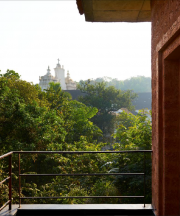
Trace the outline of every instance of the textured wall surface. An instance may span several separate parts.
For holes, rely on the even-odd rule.
[[[180,161],[179,157],[180,153],[179,145],[180,145],[179,139],[180,135],[179,122],[180,122],[179,115],[180,106],[179,91],[180,87],[179,72],[179,64],[180,50],[178,46],[180,39],[178,36],[180,35],[180,0],[152,0],[151,4],[152,10],[152,110],[153,132],[152,136],[153,150],[153,167],[152,192],[153,200],[152,202],[155,209],[155,215],[180,215],[180,206],[179,187]]]

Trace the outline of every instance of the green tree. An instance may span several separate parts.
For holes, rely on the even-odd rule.
[[[66,133],[64,127],[63,128],[64,121],[62,118],[56,115],[56,111],[49,108],[49,104],[46,98],[41,97],[41,100],[38,96],[43,95],[37,88],[37,87],[25,81],[14,79],[14,77],[10,79],[5,76],[0,78],[0,137],[1,153],[6,151],[19,150],[44,150],[47,144],[53,142],[62,142],[65,138]]]
[[[116,132],[114,136],[118,142],[114,144],[114,150],[151,150],[152,144],[152,126],[151,122],[147,117],[144,110],[142,110],[136,116],[132,114],[128,114],[124,112],[119,115],[118,122],[118,126]],[[113,162],[113,169],[110,170],[110,172],[135,173],[144,173],[144,153],[133,154],[135,153],[123,153],[117,158]],[[135,178],[131,176],[117,176],[114,183],[122,195],[133,195],[131,194],[142,195],[144,194],[143,187],[144,182],[143,176],[136,176]],[[145,152],[146,182],[146,203],[151,203],[151,166],[152,168],[151,159],[151,154]],[[134,200],[135,204],[139,202],[138,200]]]
[[[115,135],[114,133],[114,138],[116,138],[119,143],[120,147],[121,148],[125,150],[140,149],[144,150],[148,150],[151,149],[152,135],[152,125],[150,120],[148,119],[144,110],[141,110],[136,116],[130,113],[129,114],[124,112],[121,113],[117,118],[117,127]]]
[[[0,76],[6,77],[7,78],[20,79],[20,75],[14,71],[12,70],[10,70],[8,69],[5,74],[0,74]]]
[[[81,91],[87,93],[83,96],[79,97],[79,101],[80,101],[90,107],[95,107],[98,109],[98,113],[92,119],[93,123],[97,125],[103,132],[105,139],[114,132],[114,124],[116,116],[112,111],[116,111],[121,108],[125,107],[130,110],[134,109],[131,102],[136,96],[136,94],[131,91],[124,91],[118,90],[114,87],[112,86],[106,87],[106,83],[104,82],[96,83],[93,85],[88,82],[80,82],[82,83],[78,87]]]
[[[80,140],[80,136],[84,136],[89,141],[95,137],[101,135],[101,130],[89,120],[97,113],[97,109],[89,107],[77,101],[72,101],[69,94],[61,90],[60,84],[56,85],[50,84],[50,88],[45,92],[42,92],[38,86],[19,79],[17,79],[18,75],[15,71],[11,76],[8,70],[0,79],[0,143],[2,146],[1,151],[22,150],[42,150],[47,149],[49,145],[55,150],[60,149],[61,144],[67,142],[72,144],[76,141]]]
[[[62,90],[59,84],[50,83],[50,87],[49,88],[46,92],[47,100],[48,100],[50,104],[50,108],[55,110],[57,111],[57,115],[62,117],[64,121],[64,127],[67,133],[66,138],[67,139],[65,139],[67,143],[74,143],[75,141],[79,141],[81,136],[85,136],[88,141],[90,142],[93,140],[97,139],[102,133],[100,129],[89,120],[98,112],[97,108],[93,107],[89,107],[82,103],[75,100],[71,100],[71,96],[69,93],[62,91]]]
[[[91,120],[96,114],[98,112],[97,108],[93,107],[89,107],[82,103],[75,100],[70,102],[64,106],[64,111],[65,109],[64,115],[66,131],[68,131],[68,133],[66,137],[66,142],[71,143],[75,141],[79,141],[81,137],[82,136],[86,137],[86,141],[92,142],[99,138],[98,137],[102,136],[102,132],[96,125],[95,126]]]

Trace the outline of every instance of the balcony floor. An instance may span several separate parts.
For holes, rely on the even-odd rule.
[[[25,215],[33,216],[38,215],[38,216],[45,215],[49,216],[66,215],[84,215],[82,216],[89,215],[87,216],[94,215],[92,216],[101,215],[117,215],[115,216],[122,215],[126,215],[124,216],[133,215],[145,215],[143,216],[150,215],[154,215],[153,213],[151,204],[146,204],[146,205],[145,209],[143,204],[22,204],[20,209],[19,210],[19,205],[12,205],[12,210],[10,211],[8,210],[8,206],[5,208],[0,212],[0,216],[13,216],[18,215],[16,216]]]

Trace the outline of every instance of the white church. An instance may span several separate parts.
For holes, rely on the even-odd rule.
[[[49,66],[48,67],[47,72],[44,76],[40,76],[39,79],[39,84],[42,90],[48,89],[49,85],[50,82],[59,83],[60,83],[62,90],[76,90],[76,82],[71,79],[70,76],[69,72],[67,70],[67,77],[65,77],[65,70],[63,66],[61,67],[60,63],[58,58],[58,63],[54,69],[55,73],[55,76],[54,76],[51,74]]]

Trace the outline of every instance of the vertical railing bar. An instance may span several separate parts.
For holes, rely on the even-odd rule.
[[[145,155],[145,151],[144,153],[144,207],[145,209],[145,205],[146,191],[146,166]]]
[[[20,154],[19,152],[18,157],[19,171],[19,209],[21,206],[21,179],[20,172],[21,174],[20,165]]]
[[[9,155],[9,178],[10,176],[9,181],[9,202],[10,200],[9,206],[9,210],[13,209],[12,208],[12,155]]]

